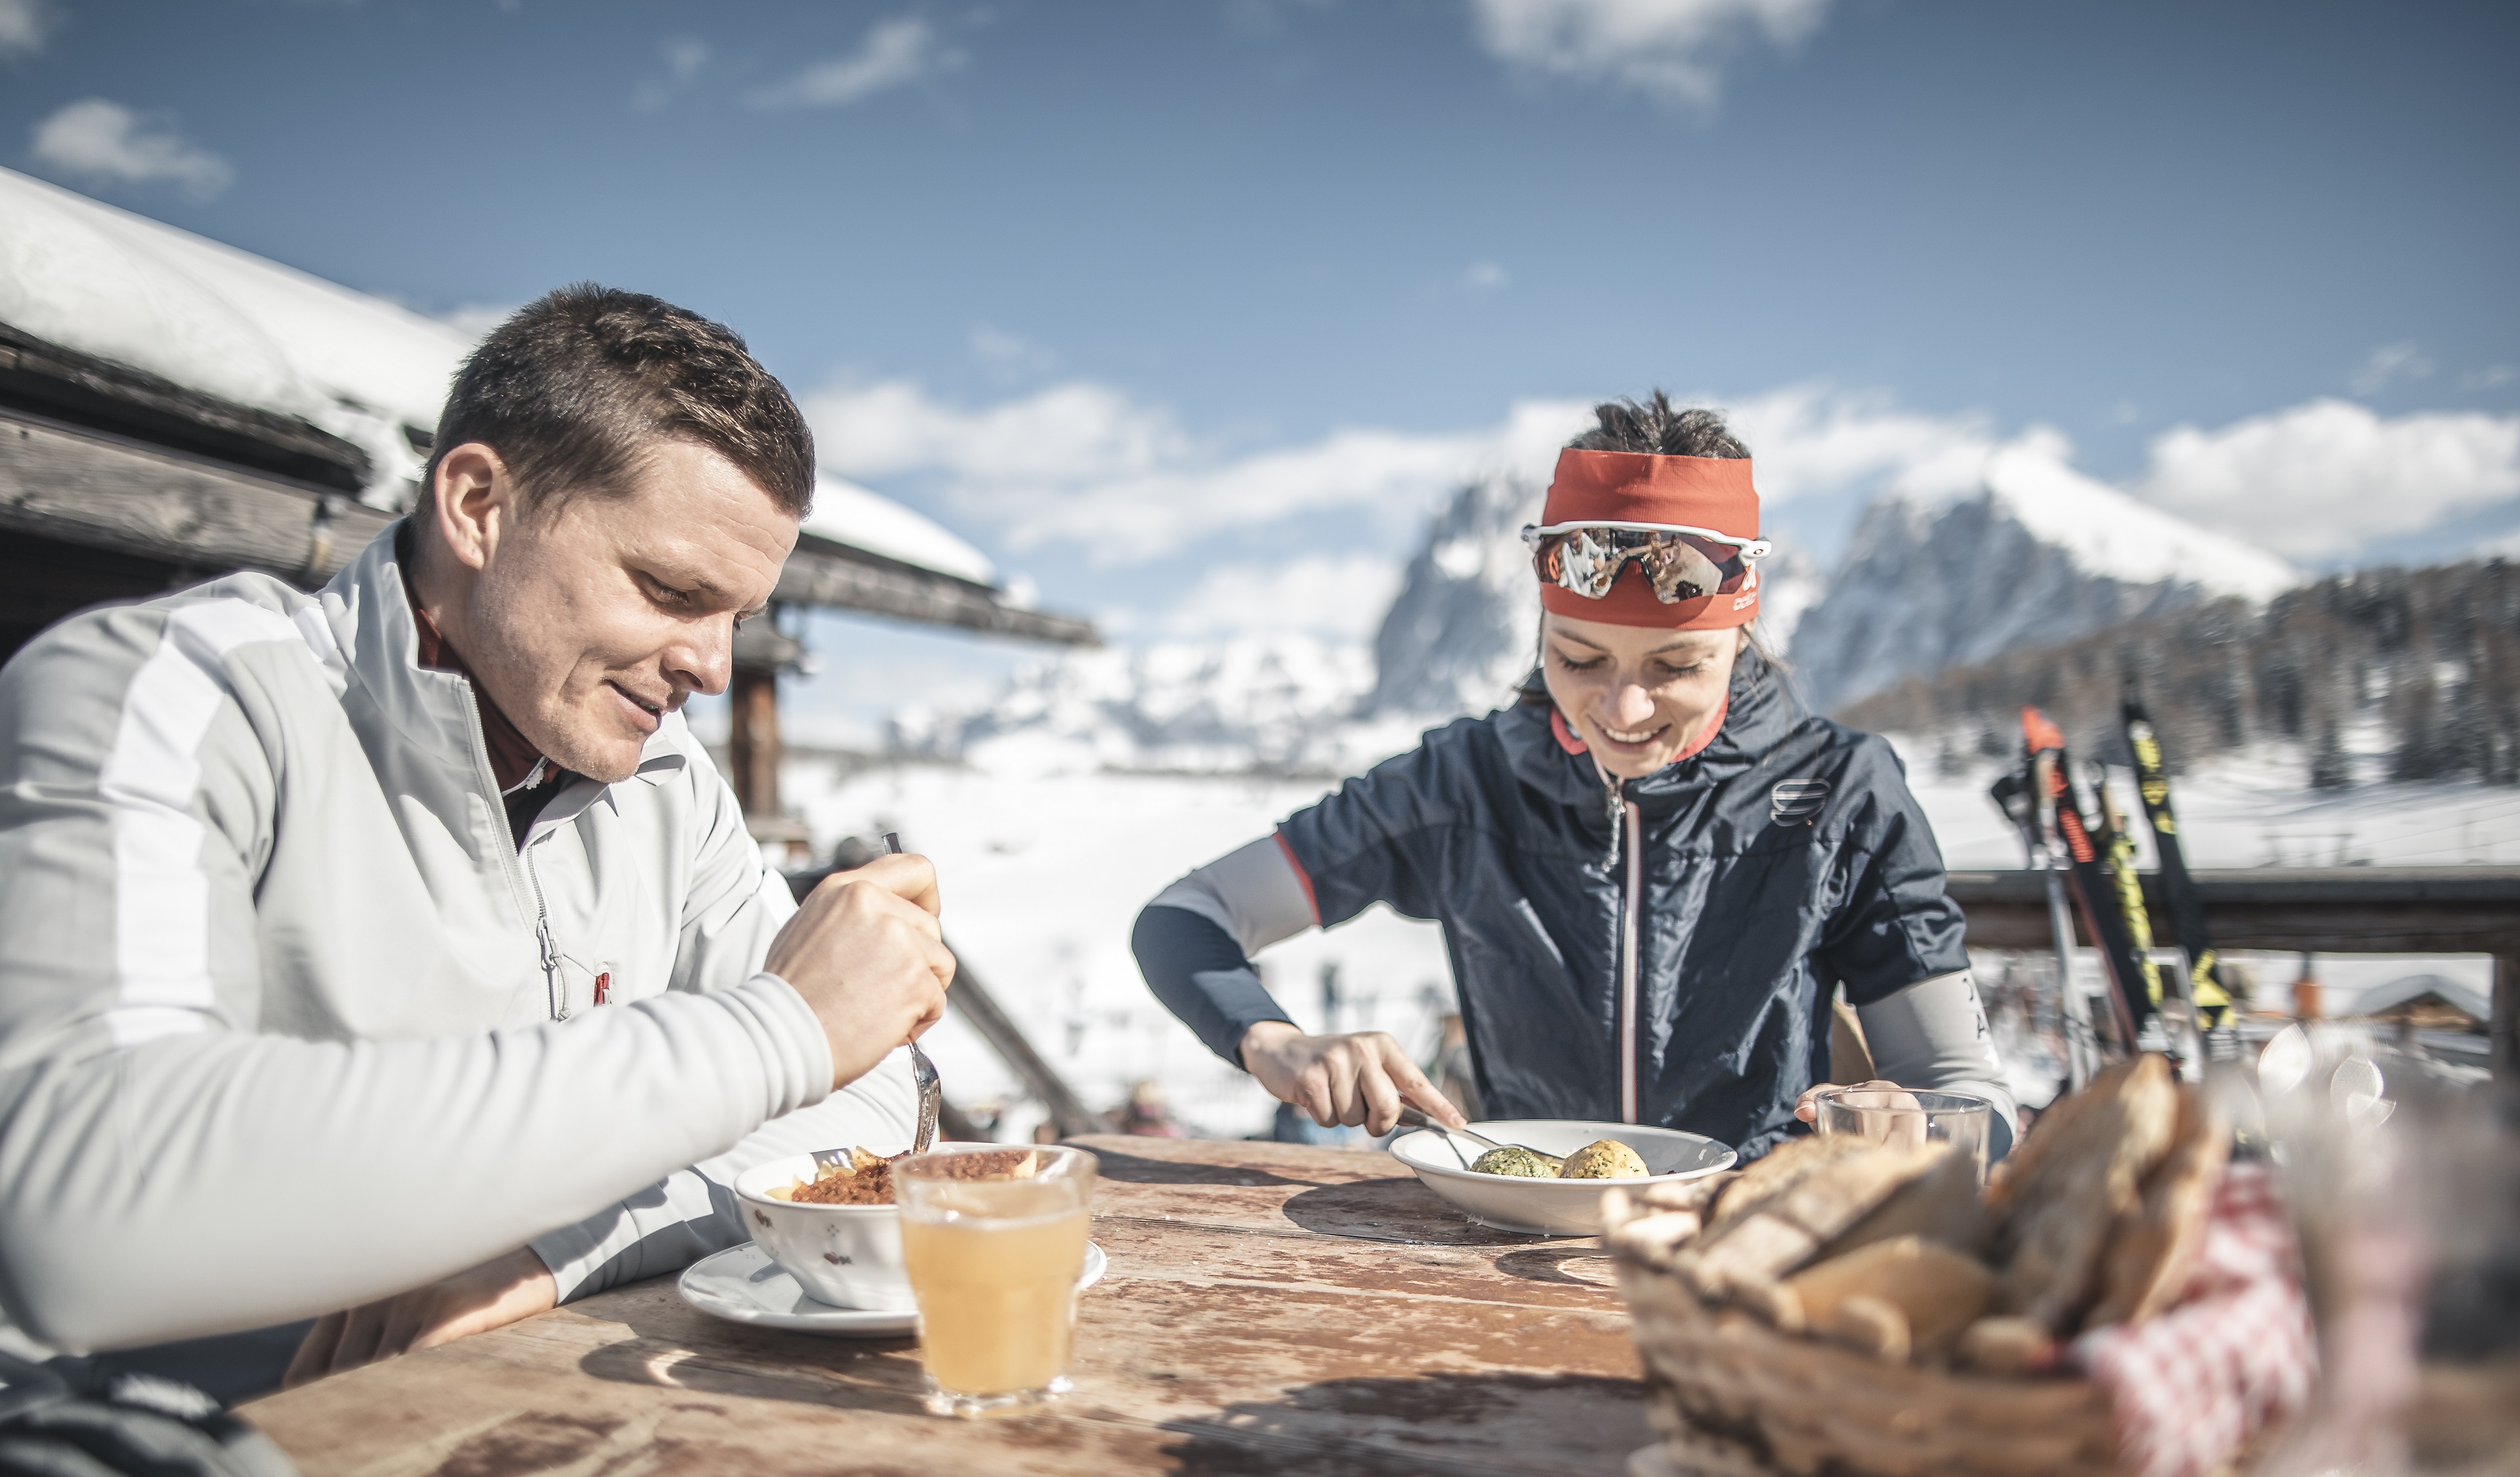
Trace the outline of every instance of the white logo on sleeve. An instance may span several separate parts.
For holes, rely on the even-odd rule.
[[[1811,825],[1823,806],[1832,785],[1825,780],[1805,779],[1785,781],[1776,785],[1771,793],[1771,812],[1774,823],[1785,825],[1796,824]]]

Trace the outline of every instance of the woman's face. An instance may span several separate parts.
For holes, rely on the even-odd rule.
[[[1742,640],[1739,630],[1672,631],[1576,619],[1550,612],[1542,616],[1543,676],[1552,700],[1605,773],[1621,778],[1641,778],[1659,770],[1699,738],[1723,702]]]

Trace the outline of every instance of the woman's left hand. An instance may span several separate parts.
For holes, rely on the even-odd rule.
[[[1822,1083],[1809,1088],[1799,1096],[1794,1112],[1795,1118],[1806,1123],[1815,1123],[1817,1114],[1816,1098],[1821,1093],[1840,1090],[1847,1085]],[[1875,1079],[1853,1085],[1853,1089],[1900,1091],[1900,1084],[1887,1080]]]

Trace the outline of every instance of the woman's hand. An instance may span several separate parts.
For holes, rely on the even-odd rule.
[[[1857,1106],[1883,1110],[1877,1117],[1869,1113],[1860,1132],[1875,1141],[1901,1145],[1911,1145],[1923,1141],[1924,1125],[1918,1101],[1897,1082],[1875,1078],[1841,1090],[1841,1085],[1822,1083],[1807,1090],[1798,1097],[1794,1116],[1805,1123],[1817,1123],[1817,1095],[1833,1091],[1862,1091],[1880,1095],[1857,1102]]]
[[[1246,1069],[1276,1097],[1307,1111],[1323,1127],[1362,1125],[1375,1137],[1389,1132],[1395,1125],[1405,1099],[1448,1127],[1462,1127],[1467,1121],[1423,1075],[1387,1032],[1312,1036],[1282,1020],[1252,1025],[1242,1039],[1239,1052]]]

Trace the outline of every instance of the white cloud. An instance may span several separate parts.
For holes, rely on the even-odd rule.
[[[970,331],[969,343],[973,356],[996,381],[1001,383],[1043,377],[1055,371],[1058,365],[1058,354],[1017,335],[980,324]]]
[[[146,116],[111,100],[91,98],[68,104],[37,124],[32,138],[34,158],[68,175],[94,182],[133,184],[174,183],[197,199],[212,198],[233,182],[234,170],[227,160],[180,136],[168,115]]]
[[[59,12],[47,0],[0,0],[0,59],[11,59],[39,54],[60,22]]]
[[[1194,436],[1171,411],[1098,382],[1068,381],[974,408],[950,403],[904,380],[832,387],[804,399],[828,470],[883,486],[909,479],[1011,551],[1063,545],[1105,566],[1152,560],[1209,538],[1325,512],[1357,515],[1359,535],[1407,537],[1441,497],[1465,479],[1503,470],[1543,484],[1564,440],[1590,423],[1587,401],[1524,400],[1488,425],[1438,432],[1351,425],[1300,443],[1243,450]],[[2209,430],[2182,425],[2154,439],[2146,474],[2118,490],[2207,529],[2290,559],[2321,561],[2520,494],[2520,416],[2438,412],[2385,419],[2357,404],[2323,399]],[[2104,488],[2074,467],[2071,443],[2046,427],[2002,431],[1982,414],[1935,415],[1905,408],[1885,396],[1805,383],[1736,400],[1690,397],[1722,408],[1757,456],[1759,488],[1772,513],[1809,502],[1822,510],[1880,492],[1935,501],[1983,491],[2002,467],[2045,469],[2053,475],[2013,478],[2025,485]]]
[[[1494,465],[1544,477],[1556,445],[1583,423],[1584,407],[1573,402],[1524,402],[1498,425],[1457,433],[1421,433],[1373,428],[1341,429],[1307,444],[1236,455],[1192,437],[1169,411],[1091,381],[1070,381],[978,410],[946,404],[908,380],[829,388],[804,400],[826,467],[843,476],[879,483],[905,475],[934,476],[948,505],[1021,550],[1056,541],[1081,544],[1098,562],[1126,562],[1157,557],[1202,537],[1272,523],[1291,515],[1339,508],[1375,510],[1405,531],[1445,490]]]
[[[1482,260],[1470,264],[1463,272],[1463,285],[1475,290],[1500,290],[1509,285],[1510,278],[1506,268],[1499,263]]]
[[[1823,21],[1831,0],[1471,0],[1473,26],[1479,43],[1494,56],[1526,72],[1583,82],[1606,82],[1701,109],[1711,109],[1720,98],[1723,66],[1746,40],[1759,39],[1788,50],[1814,32]]]
[[[2351,379],[2350,383],[2355,392],[2365,396],[2376,394],[2400,377],[2417,380],[2429,378],[2435,367],[2415,343],[2409,341],[2376,347]]]
[[[2180,425],[2152,442],[2150,470],[2135,490],[2142,497],[2183,516],[2300,559],[2347,557],[2375,539],[2418,531],[2453,515],[2520,495],[2520,416],[2429,412],[2386,419],[2356,403],[2323,399],[2214,429]]]
[[[1399,588],[1404,568],[1398,559],[1358,553],[1307,555],[1280,564],[1244,563],[1217,567],[1152,625],[1170,638],[1295,633],[1347,641],[1370,639]]]
[[[642,80],[634,95],[634,106],[649,111],[660,108],[691,84],[712,58],[711,48],[703,41],[691,37],[668,37],[657,48],[666,67],[665,75]]]
[[[790,79],[755,92],[750,99],[753,106],[765,108],[827,107],[844,106],[959,67],[965,59],[960,51],[948,46],[925,20],[905,17],[883,22],[871,28],[858,50],[809,67]]]

